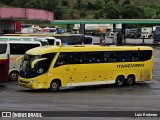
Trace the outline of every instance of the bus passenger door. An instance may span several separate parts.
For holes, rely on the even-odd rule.
[[[62,87],[71,86],[76,86],[78,83],[78,78],[77,65],[68,65],[70,64],[66,65],[68,64],[65,65],[55,66],[53,71],[54,75],[54,79],[60,79],[62,83]]]
[[[72,53],[63,52],[65,53],[60,53],[54,66],[54,74],[55,72],[57,76],[62,82],[62,87],[65,86],[63,87],[68,86],[76,86],[78,83],[78,75],[77,68],[77,64],[74,64],[73,59],[74,61],[75,56],[74,58]]]
[[[67,83],[67,86],[74,86],[78,85],[78,77],[79,79],[78,75],[79,77],[77,70],[77,65],[65,65],[65,71],[64,78]]]

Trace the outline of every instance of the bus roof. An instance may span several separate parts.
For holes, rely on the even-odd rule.
[[[123,51],[128,50],[126,51],[131,50],[129,51],[136,50],[153,50],[153,48],[145,46],[107,46],[91,45],[75,45],[73,46],[45,46],[34,48],[30,50],[27,51],[26,54],[36,55],[40,55],[52,52],[58,52],[61,48],[61,52],[86,52],[84,51],[88,52],[86,51],[90,52],[95,51],[93,52],[98,51]]]
[[[0,38],[36,38],[38,37],[30,36],[0,36]]]
[[[17,43],[18,45],[18,43],[31,44],[42,44],[38,41],[0,41],[0,45],[2,43]]]
[[[82,34],[72,34],[66,33],[60,34],[56,34],[48,33],[50,34],[43,33],[41,34],[5,34],[5,36],[19,36],[28,37],[26,36],[30,37],[28,36],[33,37],[33,36],[36,37],[41,36],[48,37],[52,37],[65,36],[85,36]]]
[[[70,36],[72,34],[63,33],[65,34],[53,34],[51,33],[47,34],[41,33],[43,34],[5,34],[5,36],[38,36],[36,37],[41,36],[43,36],[47,37],[52,36],[54,37],[59,36]]]
[[[0,36],[0,40],[33,40],[38,38],[33,36],[32,37],[30,36]]]
[[[47,37],[42,37],[44,36],[40,37],[28,36],[0,36],[0,40],[3,41],[3,40],[6,41],[6,40],[9,41],[7,40],[12,41],[35,41],[48,42]]]

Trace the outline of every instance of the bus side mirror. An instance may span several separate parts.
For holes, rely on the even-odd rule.
[[[18,61],[24,58],[22,57],[24,56],[19,56],[21,57],[16,58],[15,63],[16,66],[18,62]]]
[[[40,61],[48,59],[46,58],[42,58],[34,60],[31,64],[31,67],[32,69],[36,66],[34,65]]]

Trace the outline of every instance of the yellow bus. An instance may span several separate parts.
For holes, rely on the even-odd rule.
[[[19,81],[18,81],[21,86],[34,89],[51,89],[52,91],[56,91],[62,88],[69,86],[81,86],[87,85],[110,84],[115,84],[118,86],[128,85],[132,85],[137,82],[143,82],[152,79],[153,63],[154,56],[153,55],[153,50],[151,47],[143,46],[109,46],[87,45],[86,46],[80,45],[73,46],[46,46],[30,49],[32,50],[27,51],[23,58],[22,57],[22,62],[20,68]]]

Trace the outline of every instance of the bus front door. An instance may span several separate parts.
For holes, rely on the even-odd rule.
[[[65,72],[64,77],[66,82],[67,80],[67,86],[73,86],[78,84],[78,78],[77,65],[65,65]]]
[[[66,65],[68,64],[65,65],[54,67],[54,71],[53,69],[54,73],[54,79],[60,79],[62,83],[62,87],[65,86],[63,87],[69,86],[73,86],[77,84],[78,84],[78,78],[77,65]]]

